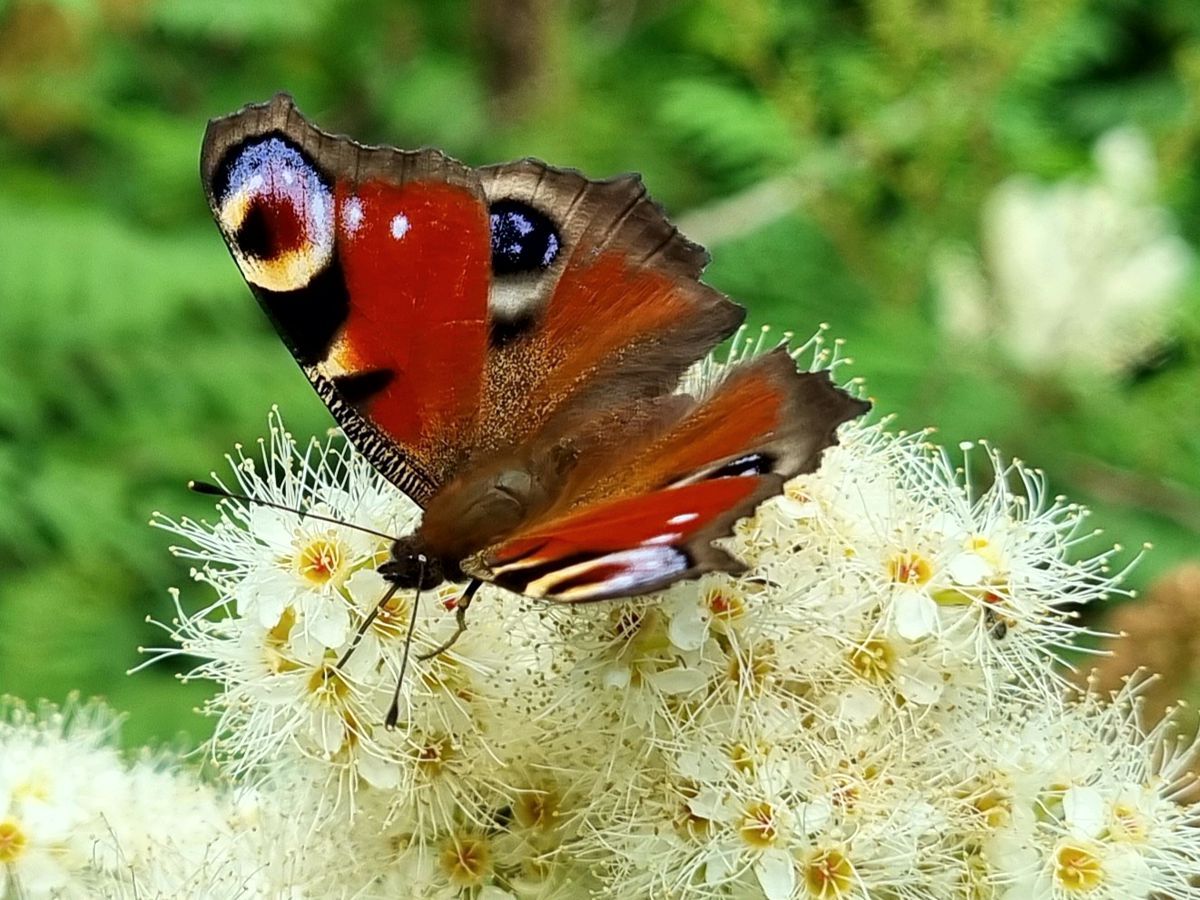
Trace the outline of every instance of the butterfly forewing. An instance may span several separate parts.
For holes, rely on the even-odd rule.
[[[283,96],[210,123],[202,153],[202,173],[212,211],[240,269],[289,348],[345,430],[376,467],[417,501],[423,504],[460,464],[469,446],[480,398],[487,346],[487,296],[490,273],[489,224],[482,190],[475,172],[435,151],[406,152],[366,147],[320,132],[299,115],[288,97]]]

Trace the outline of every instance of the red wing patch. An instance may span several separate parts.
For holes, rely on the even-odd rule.
[[[710,542],[729,533],[735,520],[750,513],[761,500],[779,490],[779,481],[775,476],[719,478],[588,507],[519,534],[493,549],[484,559],[497,584],[528,595],[568,602],[580,602],[647,593],[683,578],[717,569],[739,571],[743,565]]]
[[[337,187],[337,249],[350,299],[350,314],[326,364],[342,378],[371,373],[391,373],[386,386],[361,402],[360,411],[395,442],[412,449],[419,457],[436,459],[451,447],[470,444],[469,427],[479,402],[487,343],[487,304],[490,252],[487,210],[473,194],[444,183],[414,182],[399,185],[376,181],[355,186],[342,181]]]

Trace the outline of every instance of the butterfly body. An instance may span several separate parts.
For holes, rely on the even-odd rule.
[[[531,160],[473,170],[435,151],[365,147],[314,128],[284,95],[209,124],[200,164],[209,205],[239,268],[292,353],[349,438],[380,472],[425,509],[419,530],[395,543],[381,573],[407,588],[477,576],[530,595],[571,602],[640,594],[710,570],[740,571],[740,562],[713,544],[794,474],[814,470],[839,425],[868,407],[835,387],[826,373],[801,373],[783,348],[740,365],[700,397],[678,390],[683,373],[741,325],[745,310],[698,280],[708,256],[672,227],[635,177],[596,181]]]

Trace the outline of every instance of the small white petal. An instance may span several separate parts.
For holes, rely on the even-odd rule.
[[[14,872],[17,881],[21,888],[31,896],[49,897],[58,895],[57,891],[70,883],[71,877],[60,858],[62,854],[44,848],[36,847],[25,850],[19,859]],[[22,892],[17,897],[26,896]],[[0,882],[0,887],[4,886],[4,882]]]
[[[806,834],[812,834],[823,829],[832,817],[833,813],[833,805],[826,799],[820,799],[812,801],[800,803],[796,806],[795,817],[799,830]]]
[[[810,518],[816,515],[819,511],[818,505],[810,499],[798,500],[784,494],[777,500],[777,507],[781,513],[791,519],[796,520]]]
[[[314,711],[312,715],[312,735],[318,745],[324,752],[332,754],[340,749],[345,740],[346,733],[345,724],[341,716],[326,708],[321,708]]]
[[[340,647],[349,638],[350,626],[349,610],[339,596],[319,598],[305,605],[304,631],[328,648]]]
[[[276,587],[264,586],[263,590],[254,592],[246,602],[246,609],[255,608],[258,624],[265,629],[272,629],[279,623],[292,598],[290,593]],[[240,612],[243,605],[242,599],[243,594],[239,591],[238,606]]]
[[[693,669],[677,667],[650,675],[646,680],[664,694],[680,694],[698,690],[707,683],[707,675],[699,669]]]
[[[938,619],[936,603],[925,591],[902,589],[895,593],[893,602],[896,628],[898,634],[907,640],[914,641],[932,634],[936,628]]]
[[[902,661],[896,680],[897,692],[907,700],[918,705],[929,705],[934,703],[943,695],[944,683],[939,672],[918,660],[909,659]]]
[[[971,552],[957,554],[947,565],[946,570],[951,579],[958,584],[968,586],[977,585],[994,574],[994,567],[979,554]]]
[[[277,553],[290,550],[294,535],[302,520],[297,514],[285,513],[269,507],[255,505],[248,512],[248,529],[255,539],[265,544]]]
[[[401,772],[400,767],[395,761],[383,759],[373,754],[360,751],[356,760],[358,773],[362,776],[364,780],[376,788],[387,790],[394,789],[399,784]]]
[[[689,596],[681,603],[672,616],[668,629],[668,637],[675,646],[684,651],[698,650],[704,645],[708,632],[708,622],[694,596]]]
[[[882,700],[876,692],[865,686],[854,686],[845,691],[840,700],[839,709],[839,717],[854,725],[864,725],[874,720],[882,710],[883,706]]]
[[[625,667],[610,667],[603,672],[603,684],[607,687],[617,689],[625,688],[631,683],[631,673],[629,669]]]
[[[1076,834],[1091,838],[1098,837],[1106,824],[1105,804],[1102,795],[1095,788],[1084,786],[1072,786],[1066,790],[1063,799],[1063,809],[1066,822]]]
[[[705,882],[710,885],[720,884],[727,879],[733,867],[733,861],[728,853],[724,852],[719,848],[714,848],[706,855],[705,870]]]
[[[688,801],[688,808],[695,815],[705,819],[716,820],[726,813],[726,805],[720,793],[711,788],[702,788],[697,795]]]
[[[755,871],[759,884],[768,900],[790,900],[795,884],[795,868],[791,856],[783,849],[773,848],[763,852],[755,865]]]

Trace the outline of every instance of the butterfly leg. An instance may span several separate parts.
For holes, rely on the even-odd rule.
[[[447,650],[456,642],[466,629],[466,613],[475,595],[483,583],[480,579],[473,578],[457,602],[456,609],[456,628],[453,634],[434,650],[419,655],[418,659],[424,661],[439,655]]]

